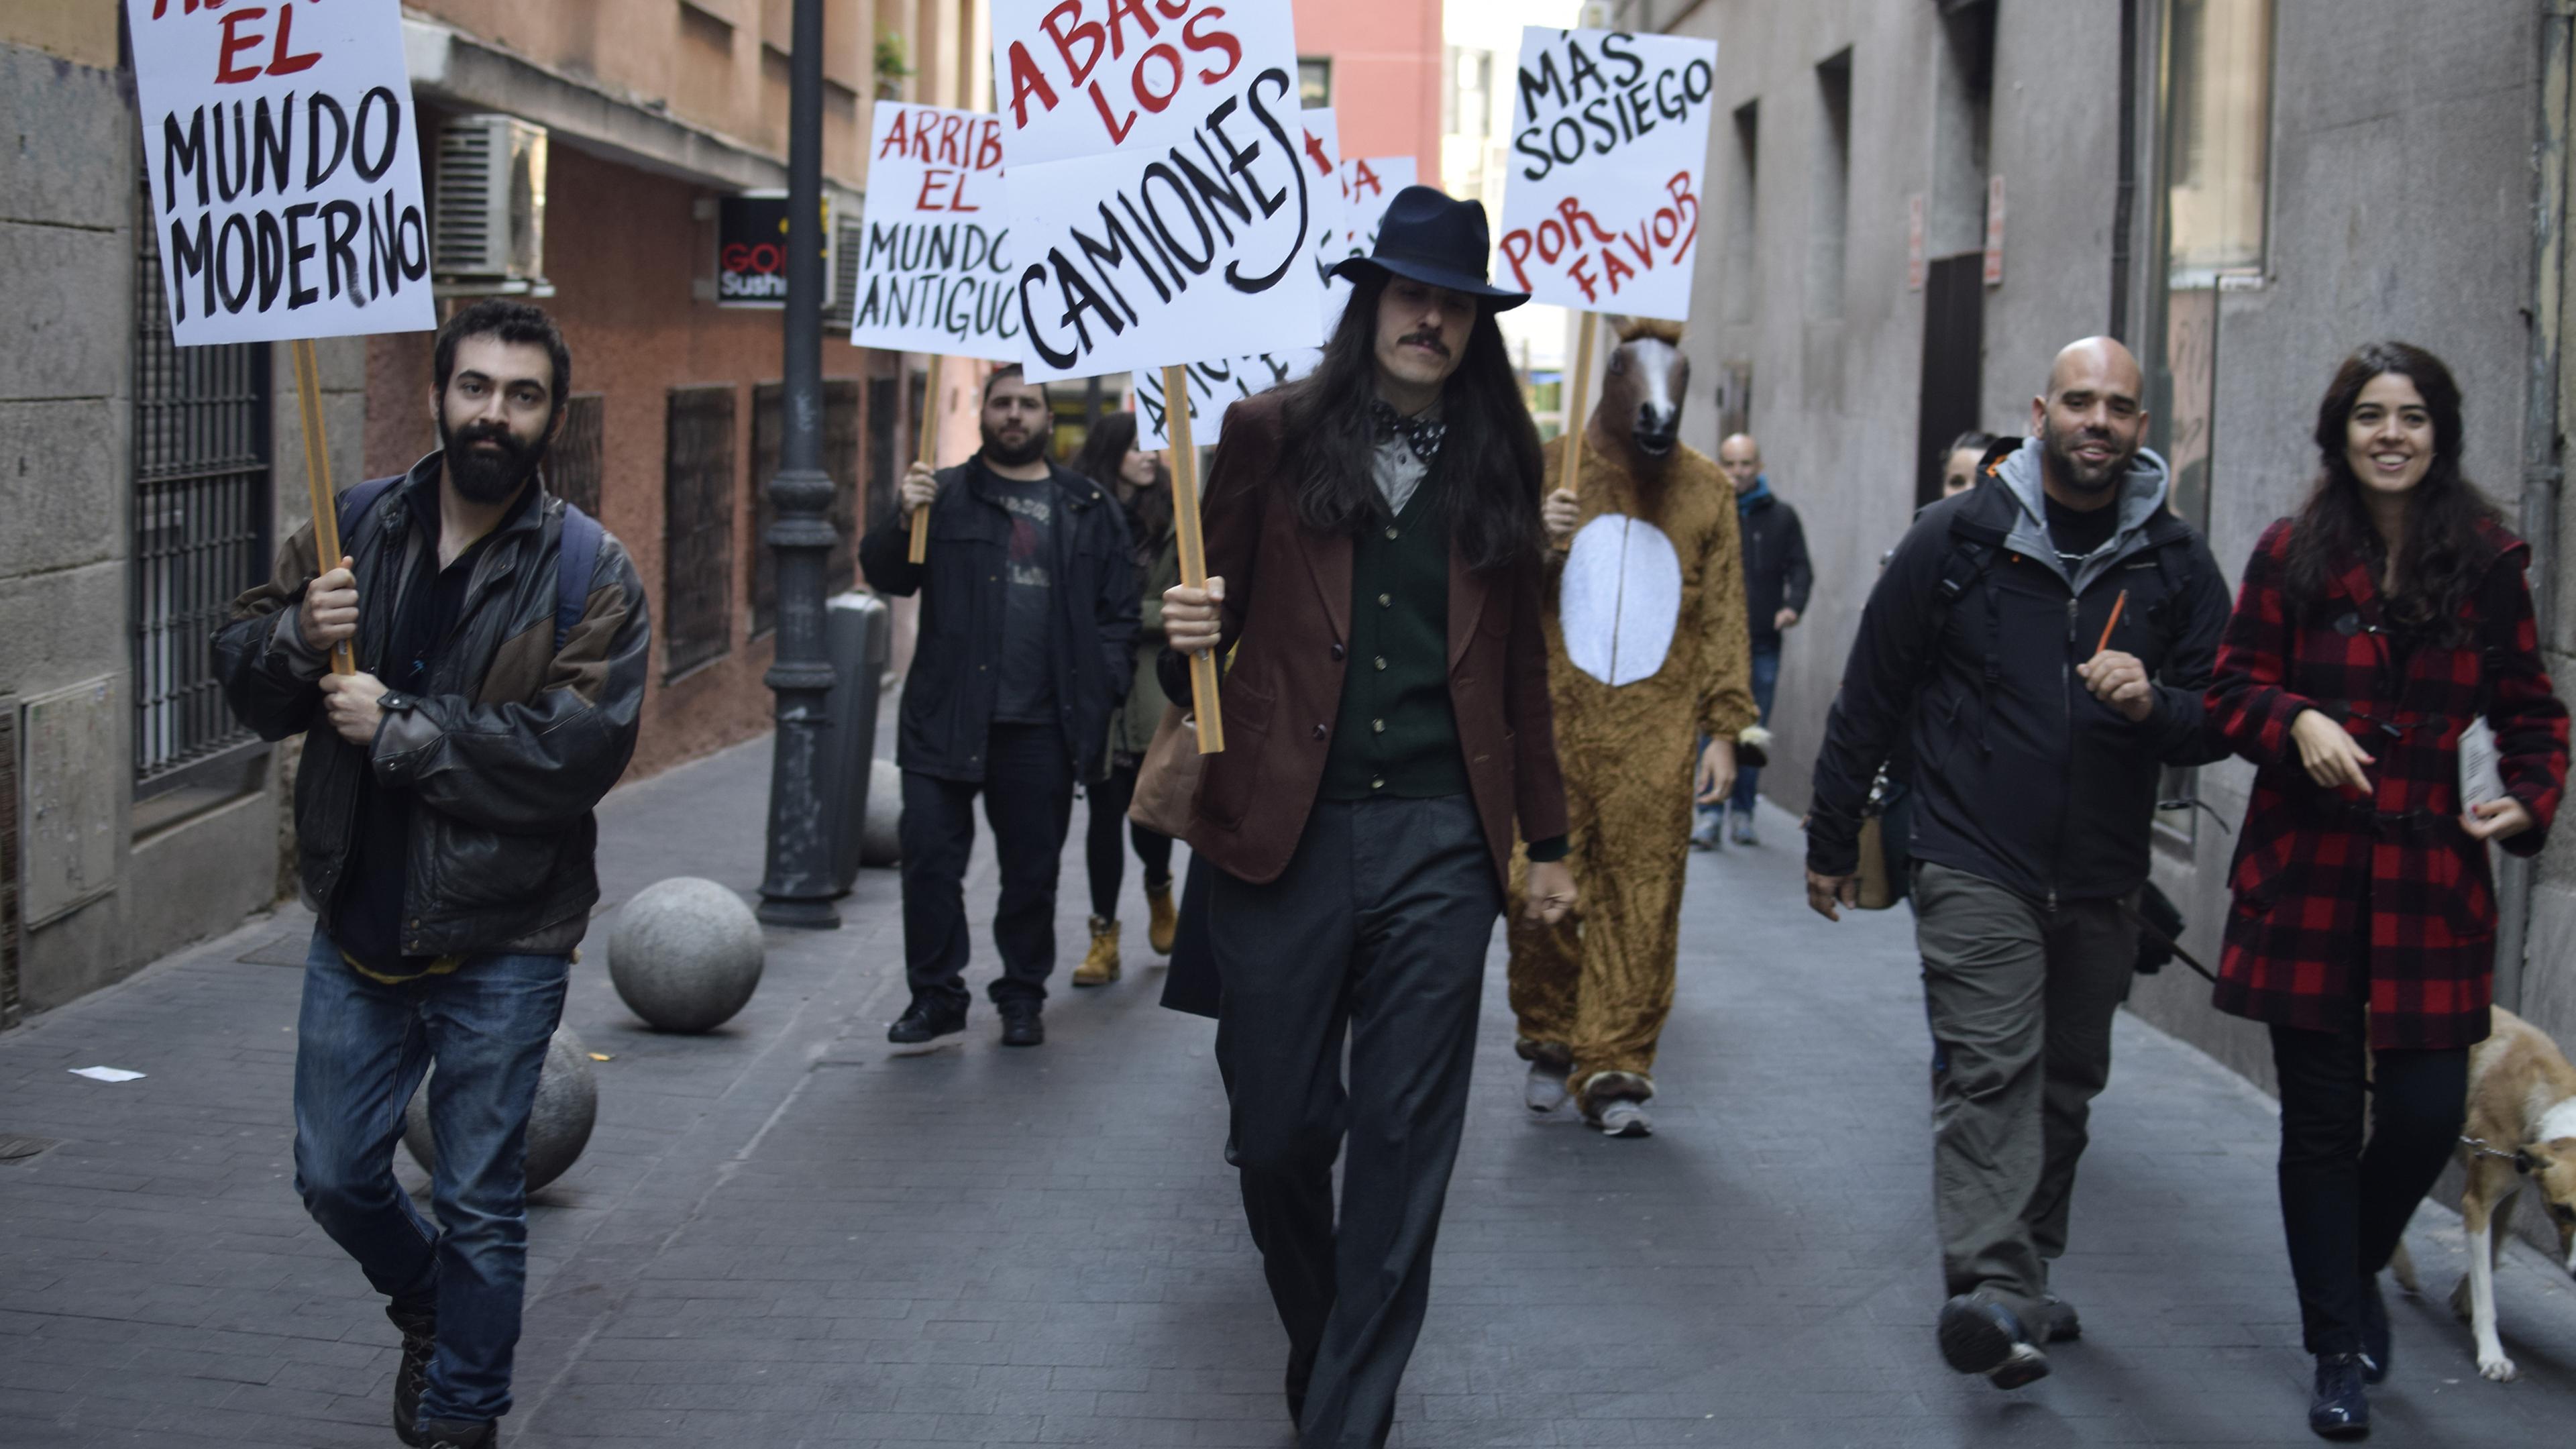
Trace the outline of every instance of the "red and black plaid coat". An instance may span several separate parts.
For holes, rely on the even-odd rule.
[[[2404,652],[2385,630],[2381,600],[2367,564],[2353,560],[2324,601],[2301,609],[2286,593],[2291,520],[2268,528],[2249,561],[2207,698],[2210,721],[2234,751],[2260,767],[2230,876],[2233,899],[2215,1004],[2232,1014],[2308,1029],[2342,1029],[2354,998],[2366,999],[2374,1048],[2451,1048],[2475,1043],[2488,1035],[2496,909],[2487,854],[2459,825],[2457,746],[2461,731],[2482,712],[2496,732],[2506,790],[2529,808],[2537,827],[2501,844],[2520,856],[2539,852],[2565,785],[2569,719],[2542,666],[2526,574],[2528,547],[2498,526],[2483,530],[2495,553],[2480,585],[2461,608],[2470,636],[2459,648],[2426,639]],[[2319,788],[2305,772],[2290,730],[2295,717],[2311,707],[2338,718],[2374,759],[2370,798]]]

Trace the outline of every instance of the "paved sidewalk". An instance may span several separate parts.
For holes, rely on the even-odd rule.
[[[1004,1052],[980,1004],[964,1040],[901,1055],[881,1035],[902,1000],[894,877],[867,872],[837,934],[773,934],[765,982],[741,1018],[707,1038],[656,1036],[622,1011],[595,949],[577,971],[566,1018],[599,1053],[600,1127],[582,1161],[533,1208],[530,1308],[512,1445],[1290,1444],[1277,1386],[1284,1346],[1240,1222],[1206,1023],[1158,1010],[1131,862],[1127,981],[1052,1001],[1047,1047]],[[1398,1445],[2058,1445],[2082,1442],[2303,1445],[2304,1370],[2272,1193],[2270,1104],[2207,1058],[2125,1018],[2057,1285],[2084,1310],[2086,1341],[2054,1353],[2054,1378],[2010,1396],[1939,1365],[1924,1116],[1925,1043],[1904,912],[1824,926],[1800,904],[1791,822],[1772,811],[1763,849],[1693,857],[1680,1007],[1665,1044],[1655,1139],[1617,1143],[1522,1111],[1496,955],[1473,1112],[1441,1247],[1430,1320],[1398,1414]],[[0,1131],[61,1141],[0,1171],[0,1446],[392,1445],[385,1415],[395,1340],[357,1273],[304,1217],[291,1192],[289,1077],[302,933],[290,912],[0,1037]],[[2563,1443],[2576,1403],[2576,1286],[2519,1246],[2499,1278],[2506,1339],[2526,1377],[2506,1387],[2477,1379],[2465,1335],[2438,1302],[2395,1299],[2400,1362],[2374,1401],[2381,1443]],[[603,871],[611,902],[674,873],[756,884],[769,753],[763,740],[620,792],[603,812]],[[2441,1293],[2461,1264],[2455,1218],[2428,1209],[2412,1243]],[[1058,981],[1080,951],[1085,910],[1078,839],[1067,850]],[[66,1074],[96,1063],[150,1074],[110,1086]],[[969,902],[988,919],[994,884],[980,862]]]

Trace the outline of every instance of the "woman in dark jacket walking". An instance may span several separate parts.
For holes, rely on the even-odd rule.
[[[2528,550],[2460,471],[2461,395],[2446,366],[2423,349],[2388,341],[2364,347],[2341,366],[2318,411],[2319,478],[2301,513],[2269,527],[2250,558],[2208,696],[2209,716],[2230,747],[2259,767],[2236,857],[2216,1005],[2270,1025],[2281,1095],[2280,1195],[2307,1350],[2318,1358],[2310,1427],[2328,1438],[2367,1432],[2365,1385],[2389,1369],[2388,1319],[2376,1285],[2412,1212],[2448,1160],[2464,1119],[2467,1049],[2488,1034],[2496,911],[2485,843],[2536,855],[2562,795],[2568,718],[2543,669],[2526,575]],[[2464,806],[2459,765],[2461,732],[2482,715],[2496,733],[2503,795]]]
[[[1154,671],[1163,643],[1162,592],[1180,582],[1170,478],[1158,455],[1138,450],[1136,415],[1130,411],[1105,414],[1091,429],[1071,466],[1117,499],[1124,509],[1136,576],[1143,588],[1129,692],[1110,726],[1106,776],[1086,786],[1090,804],[1086,851],[1092,907],[1089,952],[1070,977],[1074,987],[1106,986],[1121,975],[1119,907],[1128,837],[1142,865],[1149,912],[1148,941],[1155,954],[1170,954],[1177,919],[1172,896],[1172,838],[1127,820],[1141,765],[1166,705]]]

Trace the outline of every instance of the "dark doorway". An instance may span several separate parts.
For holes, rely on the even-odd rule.
[[[1919,508],[1940,498],[1941,461],[1937,451],[1961,433],[1979,427],[1982,336],[1982,256],[1973,252],[1932,261],[1927,268],[1925,291],[1925,326],[1920,399],[1915,507]]]

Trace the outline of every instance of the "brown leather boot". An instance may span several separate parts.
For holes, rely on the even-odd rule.
[[[1119,951],[1120,924],[1115,920],[1092,915],[1089,919],[1091,943],[1083,961],[1072,973],[1071,982],[1074,987],[1094,987],[1112,983],[1120,979],[1121,967]]]
[[[1146,882],[1146,893],[1149,906],[1149,945],[1156,955],[1169,956],[1175,943],[1177,928],[1177,914],[1172,895],[1172,881],[1166,879],[1160,882]]]

